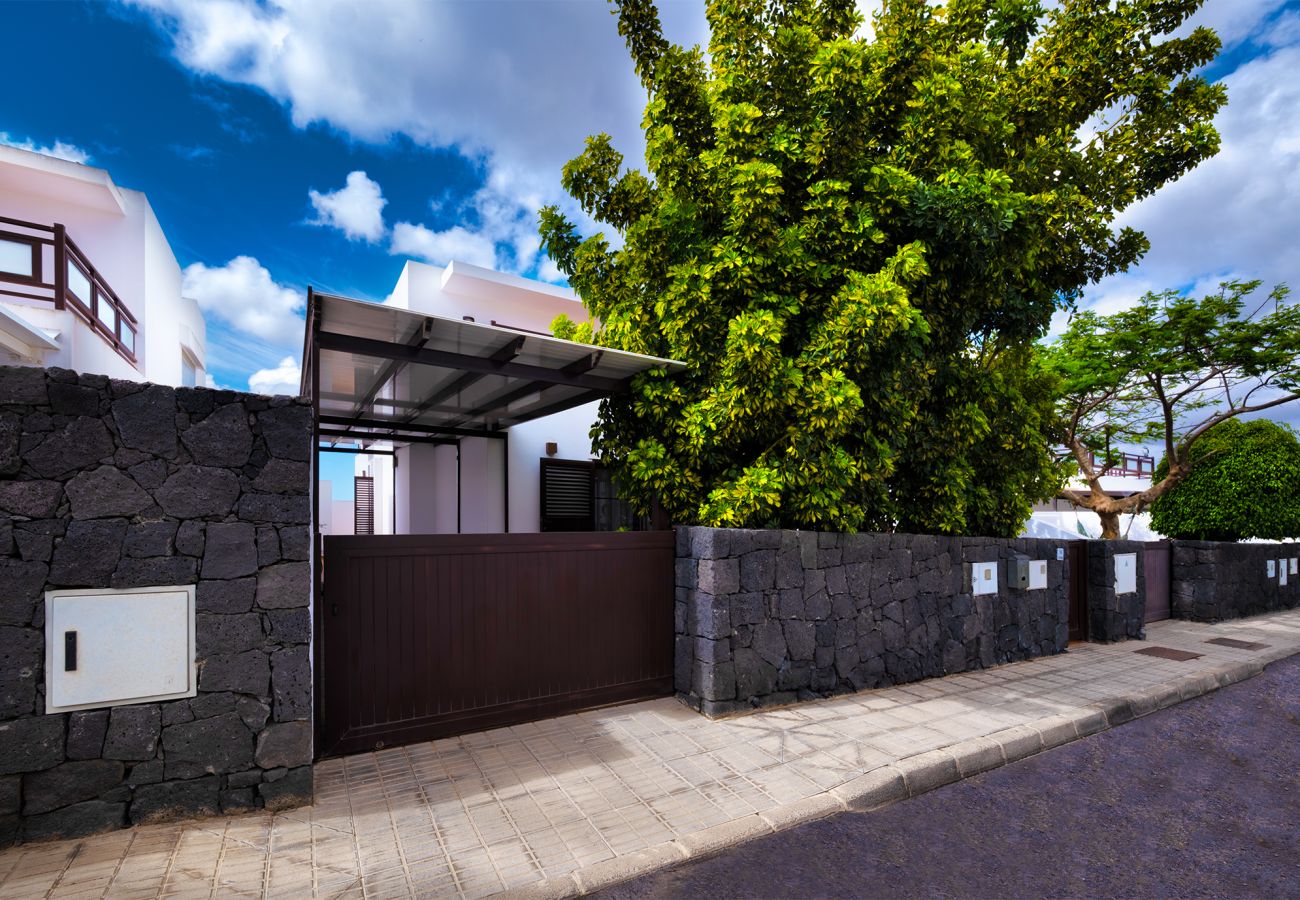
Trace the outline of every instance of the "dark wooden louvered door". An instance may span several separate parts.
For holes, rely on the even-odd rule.
[[[541,512],[540,531],[547,532],[593,531],[595,527],[595,463],[586,461],[542,459],[540,468],[541,478]]]
[[[374,510],[374,480],[372,476],[355,476],[354,483],[354,535],[370,535],[374,534],[375,515]]]

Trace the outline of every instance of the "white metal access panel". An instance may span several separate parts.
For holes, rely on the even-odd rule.
[[[46,713],[192,696],[196,694],[194,586],[180,586],[119,590],[66,590],[46,592]]]

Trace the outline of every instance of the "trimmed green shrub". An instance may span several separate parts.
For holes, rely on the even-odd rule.
[[[1216,426],[1195,442],[1190,452],[1191,472],[1185,479],[1151,505],[1152,528],[1171,538],[1232,541],[1248,538],[1275,539],[1300,536],[1300,442],[1292,429],[1267,420],[1244,422],[1233,419]],[[1161,481],[1168,469],[1167,458],[1156,467],[1155,482]]]

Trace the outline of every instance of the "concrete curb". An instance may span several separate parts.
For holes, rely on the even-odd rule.
[[[1283,648],[1244,662],[1220,666],[1137,692],[1105,699],[1075,710],[899,760],[854,778],[823,793],[698,831],[682,838],[581,868],[571,873],[496,895],[502,897],[552,900],[589,894],[664,868],[714,855],[752,839],[842,812],[868,812],[1075,741],[1261,674],[1268,664],[1295,654]]]

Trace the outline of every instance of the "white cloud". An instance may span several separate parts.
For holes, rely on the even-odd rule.
[[[285,356],[275,368],[258,370],[250,376],[248,382],[250,391],[257,394],[272,395],[280,394],[294,396],[298,396],[300,385],[300,366],[293,356]]]
[[[496,265],[496,248],[492,240],[480,233],[470,231],[458,225],[441,231],[434,231],[422,225],[398,221],[393,230],[391,250],[394,254],[416,257],[437,265],[444,266],[453,260],[459,260],[476,265],[490,268]]]
[[[254,258],[239,255],[221,267],[209,267],[201,263],[193,263],[183,271],[183,295],[195,298],[205,315],[279,346],[294,346],[302,341],[302,321],[300,314],[306,303],[302,293],[276,283],[267,269]]]
[[[1176,34],[1185,34],[1195,27],[1203,26],[1213,28],[1226,47],[1256,35],[1266,24],[1277,10],[1285,6],[1288,0],[1209,0],[1199,11],[1194,14]]]
[[[500,245],[492,257],[510,271],[525,272],[538,263],[536,211],[545,203],[558,203],[586,228],[591,226],[560,188],[560,168],[581,151],[585,136],[608,131],[633,166],[642,164],[643,142],[639,125],[646,100],[607,4],[585,0],[501,0],[491,3],[430,3],[425,0],[379,0],[361,5],[352,0],[125,0],[145,10],[171,40],[177,60],[194,71],[263,90],[286,105],[296,126],[322,122],[363,141],[382,142],[399,133],[430,147],[452,147],[485,165],[488,185],[468,203],[459,232],[410,232],[394,246],[478,246],[480,238]],[[669,0],[660,4],[668,37],[688,45],[707,40],[702,2]],[[356,234],[374,241],[373,218],[370,230],[354,228]]]
[[[1293,76],[1300,68],[1300,46],[1293,45],[1250,61],[1224,79],[1230,101],[1215,122],[1223,138],[1219,154],[1127,211],[1118,222],[1146,232],[1152,248],[1140,264],[1128,273],[1103,280],[1087,293],[1088,302],[1109,311],[1131,304],[1145,290],[1194,285],[1199,292],[1228,277],[1262,279],[1268,286],[1285,281],[1300,288],[1300,257],[1295,256],[1295,235],[1300,233],[1300,81]]]
[[[30,139],[18,139],[5,132],[0,132],[0,144],[38,153],[79,164],[87,164],[91,158],[89,153],[78,146],[56,139],[52,145],[40,145]]]
[[[458,210],[462,223],[437,231],[420,224],[401,222],[394,226],[390,249],[393,254],[416,256],[439,266],[456,260],[524,275],[550,261],[542,256],[537,224],[537,211],[543,203],[541,197],[518,184],[513,173],[498,167],[490,173],[486,183]]]
[[[318,216],[311,223],[337,228],[351,240],[364,240],[371,243],[379,241],[386,232],[382,211],[387,202],[378,183],[369,178],[365,172],[358,170],[348,174],[345,187],[332,192],[322,193],[313,189],[308,191],[311,204]]]

